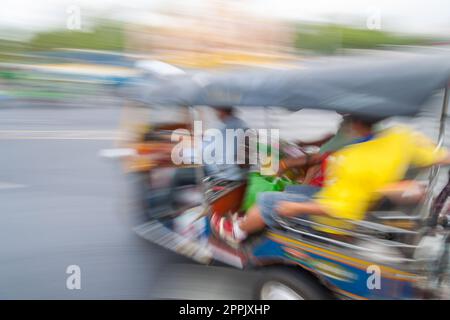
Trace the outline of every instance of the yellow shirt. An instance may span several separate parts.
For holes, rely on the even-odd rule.
[[[446,156],[447,151],[443,149],[436,150],[435,144],[425,136],[406,127],[398,126],[384,131],[369,141],[348,146],[333,154],[327,158],[324,186],[316,196],[316,200],[330,216],[342,219],[359,220],[364,219],[365,213],[380,197],[378,191],[388,184],[402,180],[409,167],[424,167],[432,165]],[[328,217],[315,216],[313,221],[335,227],[346,229],[350,227],[344,222]],[[328,228],[316,228],[322,231],[338,234],[342,233]]]

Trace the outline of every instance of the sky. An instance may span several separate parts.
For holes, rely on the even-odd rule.
[[[376,17],[380,23],[381,29],[407,33],[450,35],[450,1],[446,0],[293,0],[225,0],[237,4],[241,10],[264,17],[315,22],[340,22],[365,28],[368,17]],[[68,14],[67,9],[74,5],[80,8],[82,16],[96,16],[111,17],[126,20],[145,20],[147,12],[150,18],[152,12],[160,8],[175,8],[181,11],[194,10],[203,10],[211,0],[1,0],[0,9],[0,36],[7,34],[13,29],[19,28],[29,33],[56,28],[65,28]]]

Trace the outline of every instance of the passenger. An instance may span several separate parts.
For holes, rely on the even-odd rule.
[[[382,131],[373,138],[362,143],[354,143],[336,152],[327,159],[324,187],[312,197],[301,194],[281,192],[270,192],[261,194],[256,205],[250,209],[243,219],[224,217],[213,215],[211,222],[212,228],[220,237],[232,242],[239,242],[243,240],[250,234],[260,231],[267,226],[272,227],[277,225],[276,216],[301,216],[329,227],[314,227],[314,229],[332,236],[343,236],[347,234],[332,228],[339,228],[349,230],[352,226],[341,219],[358,220],[364,219],[365,213],[371,206],[384,195],[391,197],[406,197],[412,185],[408,183],[400,184],[398,188],[386,189],[388,185],[401,181],[409,167],[426,167],[436,164],[450,165],[450,155],[444,148],[436,149],[434,144],[424,136],[405,127],[398,126],[393,128]],[[363,134],[371,132],[372,125],[370,121],[352,122],[352,129]]]
[[[374,137],[371,130],[364,130],[365,125],[358,118],[347,115],[343,115],[343,119],[335,135],[330,137],[327,140],[321,139],[326,143],[321,145],[319,152],[310,156],[306,164],[310,166],[307,171],[304,179],[302,185],[292,185],[287,187],[285,191],[293,193],[300,193],[311,197],[323,187],[324,178],[326,166],[326,160],[330,154],[348,145],[363,142],[369,140]],[[291,164],[300,160],[288,159],[287,161],[291,160]],[[358,130],[354,130],[352,126],[357,126]],[[362,124],[358,127],[358,123]],[[282,159],[282,165],[284,164]]]
[[[328,135],[325,137],[316,141],[310,142],[306,142],[300,141],[296,143],[300,146],[319,146],[320,148],[317,153],[302,157],[284,159],[280,161],[280,167],[278,175],[282,175],[286,170],[297,167],[300,168],[307,167],[306,173],[302,183],[304,185],[308,185],[316,187],[322,187],[323,183],[323,178],[324,160],[332,153],[351,143],[355,139],[359,138],[358,133],[355,134],[351,128],[351,117],[348,115],[343,115],[343,118],[336,133],[333,135]],[[293,192],[296,190],[304,190],[301,186],[295,185],[297,186],[291,186],[288,191]]]

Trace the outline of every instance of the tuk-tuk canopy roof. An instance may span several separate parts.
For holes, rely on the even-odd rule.
[[[156,81],[145,86],[138,100],[155,105],[168,105],[192,106],[201,105],[215,107],[233,106],[248,107],[274,106],[287,108],[295,111],[304,108],[331,110],[341,113],[347,113],[370,118],[384,118],[394,116],[407,116],[416,114],[427,99],[439,89],[445,88],[448,83],[450,72],[450,60],[449,56],[412,55],[405,54],[389,58],[376,57],[368,58],[347,58],[328,63],[308,63],[295,70],[238,70],[225,72],[207,73],[202,72]]]

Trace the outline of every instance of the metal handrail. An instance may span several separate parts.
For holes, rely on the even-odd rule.
[[[288,225],[283,221],[278,221],[285,229],[295,233],[317,239],[340,246],[344,248],[363,251],[363,252],[374,253],[378,253],[377,250],[352,244],[345,242],[326,237],[321,236],[310,232],[307,232],[293,228]],[[392,262],[416,262],[420,260],[407,258],[399,257],[389,257],[385,256],[384,258]],[[406,248],[410,248],[412,246],[405,246]],[[416,246],[412,247],[416,249]]]
[[[437,182],[440,169],[440,165],[436,165],[432,167],[429,177],[429,181],[428,192],[426,198],[426,207],[425,205],[426,210],[423,211],[421,215],[421,219],[427,219],[431,211],[433,201],[433,192]],[[439,130],[436,148],[436,150],[442,147],[443,143],[444,143],[446,122],[448,108],[449,96],[449,89],[447,84],[444,91],[444,95],[439,124]]]
[[[357,239],[368,240],[388,247],[392,247],[410,249],[414,249],[418,247],[415,245],[411,245],[396,241],[390,240],[386,240],[377,238],[370,235],[346,229],[339,228],[327,225],[304,219],[298,218],[289,218],[289,220],[293,220],[299,222],[305,226],[312,226],[325,228],[342,233],[348,235]],[[337,244],[342,245],[349,248],[354,248],[354,245],[341,241],[321,236],[314,233],[313,232],[303,231],[293,228],[286,223],[282,218],[276,218],[277,222],[283,227],[289,230],[309,236]],[[416,235],[418,234],[418,232],[406,230],[394,227],[388,227],[394,229],[400,233]],[[357,226],[364,227],[371,229],[366,225],[361,225],[361,222],[358,222],[350,220],[341,219],[341,221],[353,224]],[[390,230],[389,233],[395,233],[394,230]],[[371,230],[380,231],[375,229]],[[384,225],[378,225],[384,227]]]
[[[412,220],[410,221],[418,220],[420,219],[420,215],[408,215],[401,211],[383,211],[377,210],[379,211],[371,211],[369,212],[371,216],[375,216],[377,219],[382,220]],[[389,215],[381,217],[377,215],[383,214],[384,213],[389,213]]]
[[[384,225],[385,224],[380,224],[373,222],[363,220],[361,221],[357,221],[349,220],[351,221],[347,221],[347,222],[357,226],[376,231],[388,233],[412,234],[417,234],[417,232],[396,227]]]
[[[336,219],[343,222],[348,223],[361,227],[375,231],[390,233],[398,233],[413,234],[417,234],[417,232],[390,226],[387,226],[367,221],[359,221],[344,219]],[[353,230],[344,229],[323,224],[308,220],[296,217],[291,217],[290,220],[294,220],[307,225],[330,229],[338,232],[356,236],[364,236],[365,234],[360,233],[352,231]]]

